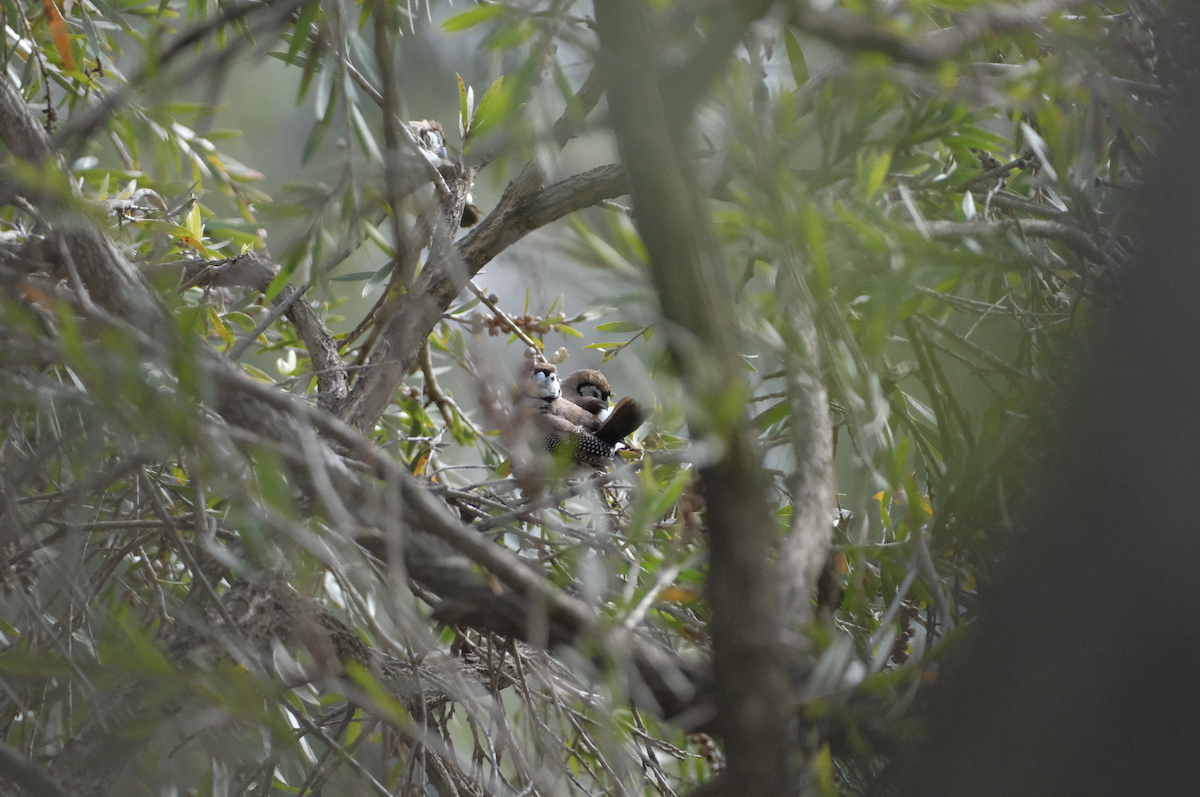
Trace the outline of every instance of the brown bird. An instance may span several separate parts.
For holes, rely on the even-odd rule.
[[[448,178],[457,174],[459,170],[457,165],[451,160],[443,127],[439,122],[428,120],[409,121],[408,126],[421,148],[427,153],[430,160],[442,175]],[[474,204],[472,195],[468,193],[460,220],[460,226],[464,228],[472,226],[480,221],[483,217],[482,211]]]
[[[562,399],[587,412],[579,421],[580,425],[591,430],[603,440],[611,442],[614,446],[642,425],[648,414],[637,401],[629,397],[622,398],[615,407],[610,407],[611,389],[607,380],[602,373],[593,369],[579,369],[561,381]]]
[[[636,401],[628,397],[622,400],[612,412],[608,412],[609,385],[601,373],[590,370],[575,371],[560,384],[554,364],[539,363],[534,365],[523,392],[521,410],[542,435],[546,449],[552,454],[567,447],[572,449],[577,463],[594,467],[604,467],[615,457],[616,446],[644,422],[646,414]]]
[[[609,416],[611,389],[607,380],[602,373],[593,369],[581,369],[573,372],[561,380],[562,398],[584,410],[591,418],[592,424],[589,428],[595,429]]]

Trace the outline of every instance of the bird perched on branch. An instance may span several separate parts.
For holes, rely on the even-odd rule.
[[[553,454],[565,449],[573,450],[575,462],[596,468],[606,466],[615,455],[618,444],[645,421],[646,413],[634,399],[626,397],[610,412],[608,402],[611,391],[604,376],[595,370],[577,370],[560,383],[556,366],[548,363],[534,363],[520,401],[520,410],[542,437],[546,450]]]
[[[607,380],[602,373],[593,369],[581,369],[573,372],[561,381],[562,397],[569,402],[586,411],[596,422],[594,426],[588,427],[593,429],[606,420],[611,411],[610,405],[611,389]]]
[[[581,369],[572,373],[561,381],[562,399],[587,413],[578,422],[601,438],[618,442],[635,431],[645,421],[647,414],[637,401],[629,397],[622,398],[615,407],[610,407],[611,389],[607,380],[602,373],[593,369]],[[574,416],[565,412],[566,418]]]
[[[409,121],[408,126],[423,151],[442,175],[448,178],[458,172],[458,167],[450,158],[443,127],[439,122],[430,120]],[[483,216],[482,211],[473,204],[473,197],[468,193],[460,221],[460,227],[469,227],[479,222]]]

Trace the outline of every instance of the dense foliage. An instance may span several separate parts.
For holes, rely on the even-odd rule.
[[[604,79],[617,29],[587,4],[539,0],[444,6],[319,0],[2,3],[0,278],[0,718],[6,775],[31,794],[681,794],[745,763],[720,696],[733,687],[712,660],[714,622],[770,621],[758,643],[785,673],[786,768],[798,791],[824,794],[881,792],[920,726],[922,699],[965,629],[1037,472],[1031,430],[1040,428],[1081,332],[1096,320],[1130,257],[1124,213],[1153,159],[1173,81],[1172,32],[1146,3],[948,1],[632,4],[648,28],[647,81],[691,125],[667,138],[689,166],[702,210],[691,234],[710,241],[717,269],[669,282],[654,245],[654,212],[638,206],[638,141],[656,134],[652,117],[633,127]],[[549,477],[510,411],[510,373],[484,343],[504,339],[573,367],[636,360],[655,413],[609,470]],[[205,80],[218,95],[246,64],[269,55],[286,65],[286,89],[317,113],[296,161],[322,164],[312,182],[259,191],[264,174],[221,150],[237,132],[209,129],[216,105],[180,99]],[[713,474],[743,452],[761,480],[777,570],[765,570],[781,610],[709,605],[710,549],[729,499]],[[549,307],[506,306],[471,278],[500,253],[518,257],[540,227],[568,259],[605,275],[607,295],[566,297]],[[698,291],[740,369],[709,390],[695,374],[705,326],[686,327],[669,293]],[[450,51],[464,41],[490,54],[480,90],[435,69],[410,79],[404,54]],[[447,151],[403,115],[418,87],[436,86],[459,119],[445,119]],[[557,158],[569,140],[614,142],[625,161],[570,175]],[[494,211],[455,241],[473,180],[507,185]]]

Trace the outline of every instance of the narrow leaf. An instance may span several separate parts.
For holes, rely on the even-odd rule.
[[[64,71],[75,71],[75,64],[71,47],[68,28],[62,16],[53,0],[44,0],[44,6],[49,25],[50,32],[56,49],[61,59]]]
[[[474,26],[503,14],[505,9],[501,4],[491,4],[487,5],[480,5],[452,17],[442,23],[443,30],[447,32],[456,32],[468,29]]]
[[[505,119],[511,110],[511,93],[503,88],[505,79],[502,75],[489,88],[480,100],[471,122],[471,136],[480,136]]]
[[[639,332],[645,328],[644,325],[627,321],[616,321],[595,326],[598,331],[620,333],[635,332]]]
[[[803,86],[809,79],[808,69],[798,42],[791,30],[785,27],[784,32],[787,54],[797,86]]]
[[[367,282],[364,286],[362,294],[364,298],[371,294],[387,281],[392,271],[393,263],[389,263],[377,271]]]
[[[465,141],[469,120],[469,107],[466,87],[460,75],[456,74],[458,84],[460,109],[459,126],[460,139]]]
[[[1036,153],[1041,162],[1042,170],[1051,182],[1057,182],[1058,178],[1057,174],[1050,162],[1045,142],[1041,136],[1030,126],[1025,122],[1021,122],[1020,126],[1026,141]]]
[[[965,217],[968,221],[973,219],[976,215],[976,209],[972,193],[969,190],[964,193],[964,197],[962,203],[962,209]]]
[[[350,106],[351,116],[355,132],[365,150],[373,161],[383,163],[382,155],[371,131],[357,104],[353,102]]]

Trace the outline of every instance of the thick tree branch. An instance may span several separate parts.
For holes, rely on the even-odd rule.
[[[693,107],[673,104],[674,89],[658,56],[663,43],[652,38],[647,8],[635,0],[608,0],[596,6],[604,72],[608,79],[611,116],[630,179],[636,224],[650,255],[652,276],[667,324],[668,343],[691,395],[707,410],[688,417],[691,436],[715,440],[723,453],[701,471],[707,512],[710,564],[708,586],[717,691],[717,728],[724,737],[729,764],[723,786],[729,794],[775,796],[790,790],[784,666],[780,652],[776,586],[768,574],[775,520],[767,509],[765,476],[744,407],[748,391],[736,351],[737,324],[727,297],[732,294],[707,221],[708,212],[687,157]],[[739,41],[745,30],[744,21],[732,31],[722,30],[717,38]],[[728,59],[728,51],[711,57]]]
[[[629,192],[629,182],[623,166],[615,164],[603,166],[565,179],[545,188],[532,197],[524,200],[506,193],[496,208],[485,220],[460,242],[459,251],[472,276],[501,252],[531,232],[579,210],[599,204],[603,200],[621,196]]]
[[[622,167],[610,165],[568,178],[523,199],[515,180],[493,211],[443,259],[429,261],[381,334],[381,344],[369,361],[367,374],[358,381],[351,395],[345,415],[348,422],[360,429],[371,428],[383,412],[404,375],[418,363],[421,348],[446,311],[476,273],[502,251],[532,231],[574,212],[628,192],[627,181]]]
[[[5,743],[0,742],[0,778],[10,781],[23,789],[32,797],[71,797],[63,791],[45,771]]]
[[[988,5],[965,15],[953,25],[916,38],[899,36],[859,15],[836,8],[821,12],[814,11],[808,0],[791,0],[791,22],[804,31],[847,50],[883,53],[896,61],[922,67],[933,67],[953,57],[976,41],[984,33],[1003,33],[1043,27],[1047,16],[1073,5],[1081,4],[1085,0],[1034,0],[1024,5]]]
[[[1084,231],[1076,227],[1056,221],[1036,219],[1012,220],[959,222],[947,221],[929,221],[925,223],[931,237],[936,240],[959,240],[976,237],[983,238],[1012,234],[1058,241],[1068,246],[1080,256],[1095,263],[1116,268],[1117,262],[1106,252]]]

